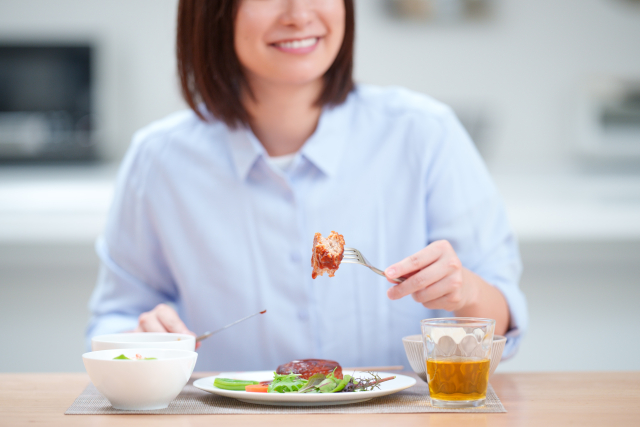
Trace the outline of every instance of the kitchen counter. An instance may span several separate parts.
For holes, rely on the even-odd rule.
[[[16,244],[49,243],[59,244],[70,243],[92,243],[102,231],[113,194],[113,188],[118,166],[113,164],[78,166],[4,166],[0,169],[0,243]]]
[[[592,175],[558,174],[556,175],[498,175],[493,177],[504,199],[510,220],[520,241],[627,241],[640,240],[640,175]]]
[[[342,425],[340,426],[466,426],[542,426],[547,427],[573,425],[584,427],[593,426],[637,426],[640,419],[640,372],[618,372],[614,373],[514,373],[494,375],[490,381],[508,412],[493,414],[473,414],[469,413],[451,414],[352,414],[254,415],[64,415],[65,411],[89,383],[88,375],[77,373],[51,374],[0,374],[0,424],[14,426],[30,425],[63,426],[137,426],[152,422],[157,426],[206,426],[217,425],[243,426],[254,424],[266,427]],[[213,373],[195,373],[194,377],[208,376]]]
[[[505,200],[510,220],[520,241],[585,241],[640,240],[640,175],[621,176],[569,175],[498,175],[493,178]],[[118,167],[115,163],[103,165],[63,167],[3,167],[0,171],[0,243],[92,243],[103,229],[113,192],[113,185]]]

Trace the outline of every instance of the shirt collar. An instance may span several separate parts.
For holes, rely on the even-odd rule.
[[[346,141],[346,134],[349,129],[350,116],[348,106],[349,100],[354,94],[350,94],[345,103],[334,107],[324,107],[316,129],[309,139],[304,144],[301,150],[302,156],[327,176],[333,176],[337,171]],[[245,180],[260,157],[268,156],[265,149],[248,126],[239,126],[234,129],[229,129],[229,146],[234,165],[239,178]]]
[[[350,129],[349,124],[351,115],[348,106],[349,99],[339,106],[324,108],[318,123],[316,130],[306,142],[301,150],[304,157],[326,175],[331,176],[335,175],[338,169],[347,140],[347,133]]]
[[[238,177],[244,181],[260,156],[266,155],[264,147],[261,145],[250,129],[244,126],[239,126],[234,129],[229,129],[229,146],[232,158]]]

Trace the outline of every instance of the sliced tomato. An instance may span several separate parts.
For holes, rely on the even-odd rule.
[[[268,390],[268,385],[263,385],[258,384],[254,385],[249,385],[245,386],[245,391],[248,392],[259,392],[266,393]]]

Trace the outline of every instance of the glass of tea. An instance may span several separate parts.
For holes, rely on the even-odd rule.
[[[491,350],[496,320],[480,318],[454,318],[438,318],[421,320],[421,324],[427,375],[431,404],[436,407],[457,408],[477,407],[485,404],[489,375]]]

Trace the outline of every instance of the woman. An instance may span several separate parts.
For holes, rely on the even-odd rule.
[[[120,171],[115,198],[105,233],[96,246],[103,265],[91,303],[92,319],[87,336],[126,330],[188,332],[209,330],[266,307],[269,313],[203,342],[198,370],[271,369],[292,359],[310,357],[334,359],[348,366],[404,364],[401,337],[418,332],[420,319],[453,315],[496,318],[496,333],[508,335],[506,355],[513,354],[527,321],[525,300],[518,288],[520,261],[516,243],[508,225],[503,205],[475,148],[449,108],[427,97],[401,89],[354,85],[351,78],[354,34],[354,13],[352,0],[181,0],[179,7],[177,53],[183,93],[192,110],[174,114],[138,132]],[[390,284],[364,267],[343,265],[334,278],[311,279],[310,257],[313,234],[333,230],[343,233],[348,246],[359,248],[375,265],[388,265],[387,278],[409,277],[403,284]]]

